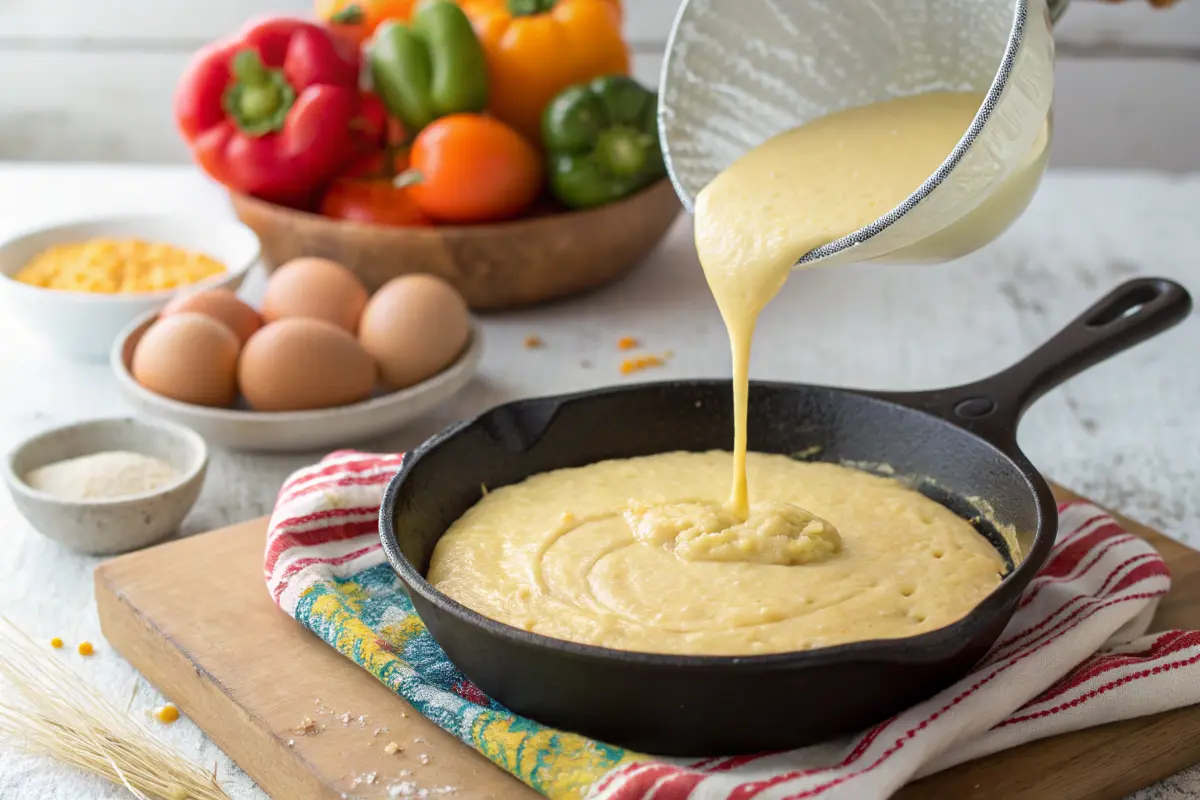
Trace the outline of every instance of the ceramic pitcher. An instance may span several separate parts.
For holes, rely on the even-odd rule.
[[[733,160],[772,136],[842,109],[931,90],[978,91],[982,105],[961,141],[937,171],[902,204],[868,226],[802,256],[797,265],[842,261],[939,261],[958,257],[993,240],[1025,209],[1044,173],[1051,138],[1054,52],[1052,24],[1065,8],[1064,0],[684,0],[673,26],[661,79],[659,125],[669,175],[689,212],[699,191]]]

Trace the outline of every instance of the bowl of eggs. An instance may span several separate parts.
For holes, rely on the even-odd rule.
[[[260,256],[259,238],[249,227],[234,221],[197,219],[162,215],[128,215],[97,218],[39,227],[19,234],[0,243],[0,297],[10,314],[60,353],[75,358],[102,360],[107,357],[116,337],[131,321],[163,307],[181,292],[220,287],[236,289]]]
[[[283,452],[346,446],[392,431],[439,405],[471,381],[482,351],[482,339],[461,296],[445,280],[418,273],[392,279],[371,296],[358,278],[340,264],[326,259],[302,257],[281,266],[270,275],[260,308],[254,308],[226,289],[210,289],[181,296],[162,309],[134,321],[113,345],[110,361],[125,400],[141,411],[191,428],[211,443],[232,449]]]

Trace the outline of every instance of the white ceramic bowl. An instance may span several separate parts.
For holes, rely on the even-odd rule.
[[[130,551],[155,543],[174,533],[195,502],[203,486],[207,464],[207,450],[202,437],[184,428],[166,423],[123,418],[90,420],[45,431],[18,445],[5,459],[0,468],[18,511],[42,534],[73,550],[95,555],[107,555]],[[68,500],[31,488],[23,479],[32,470],[66,459],[115,450],[134,452],[158,458],[170,464],[180,476],[173,483],[151,492],[104,500]]]
[[[482,337],[479,326],[472,324],[470,343],[457,361],[437,375],[407,389],[377,395],[363,402],[327,409],[290,412],[263,412],[240,408],[214,408],[178,402],[151,391],[135,381],[131,371],[132,354],[141,337],[158,316],[152,313],[129,325],[112,348],[110,363],[123,398],[139,411],[190,427],[212,444],[232,450],[272,452],[296,452],[345,447],[394,431],[443,403],[463,388],[475,374],[482,352]]]
[[[237,221],[158,215],[127,215],[91,219],[36,228],[9,238],[0,245],[0,297],[11,314],[65,355],[80,359],[105,360],[118,334],[133,320],[161,308],[178,294],[218,287],[236,289],[261,255],[258,235]],[[99,294],[53,290],[30,286],[11,278],[35,257],[49,247],[98,238],[133,238],[167,244],[201,252],[223,263],[228,271],[200,283],[170,291],[130,294]]]

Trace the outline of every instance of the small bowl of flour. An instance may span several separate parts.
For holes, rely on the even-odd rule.
[[[19,511],[40,533],[74,550],[92,555],[109,555],[134,550],[161,541],[173,533],[194,504],[203,485],[207,464],[207,450],[202,438],[190,429],[168,423],[127,418],[112,418],[81,422],[39,433],[12,450],[2,465],[3,477]]]

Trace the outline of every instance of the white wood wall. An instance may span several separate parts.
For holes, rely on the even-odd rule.
[[[170,107],[173,85],[191,53],[201,44],[236,29],[248,16],[261,12],[309,13],[310,0],[0,0],[0,159],[86,161],[169,162],[186,159],[187,153],[173,130]],[[1087,0],[1076,0],[1057,31],[1060,44],[1054,163],[1059,166],[1127,167],[1178,170],[1200,170],[1200,0],[1185,0],[1169,11],[1152,11],[1140,0],[1110,6]],[[677,0],[627,0],[627,33],[635,47],[637,76],[650,83],[656,82],[664,42]]]

